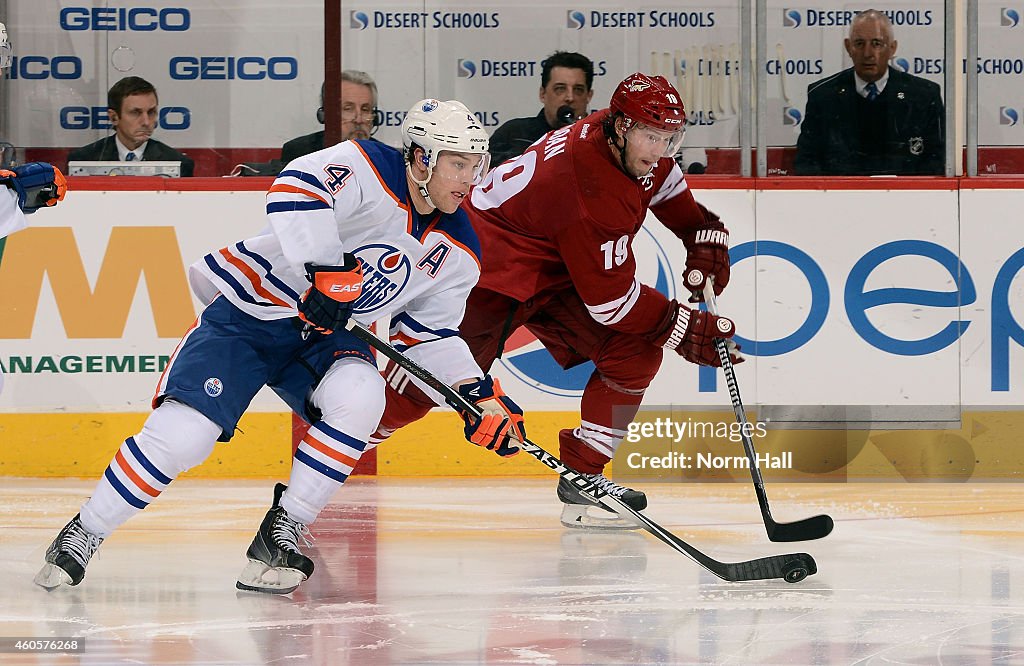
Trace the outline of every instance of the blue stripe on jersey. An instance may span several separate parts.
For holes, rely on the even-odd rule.
[[[324,185],[314,176],[310,174],[296,170],[288,170],[278,173],[277,180],[287,177],[292,177],[314,186],[326,193],[330,194]]]
[[[341,431],[334,429],[323,421],[319,421],[312,426],[323,432],[335,440],[343,443],[362,452],[367,444]]]
[[[427,215],[422,215],[414,208],[412,209],[413,217],[413,227],[412,234],[416,239],[422,243],[426,231],[432,223],[440,218],[440,211],[436,209]]]
[[[297,449],[295,455],[295,459],[305,464],[316,471],[342,484],[346,480],[348,475],[329,467],[307,454],[302,449]]]
[[[145,509],[149,504],[140,500],[131,493],[117,478],[109,466],[108,466],[104,474],[104,476],[111,485],[122,497],[127,503],[139,509]]]
[[[133,455],[152,476],[159,482],[166,485],[172,482],[172,479],[163,474],[153,463],[146,458],[137,445],[133,437],[129,437],[124,441]]]
[[[267,214],[279,212],[308,211],[325,209],[330,211],[330,206],[319,200],[313,200],[309,201],[289,201],[271,202],[266,205],[266,210]]]
[[[229,286],[241,300],[254,305],[263,306],[274,306],[274,304],[262,301],[258,301],[246,291],[244,287],[231,276],[228,272],[221,268],[212,255],[205,255],[204,260],[208,267]]]
[[[408,182],[406,178],[406,166],[402,152],[376,140],[354,140],[365,154],[388,189],[399,201],[408,204]]]
[[[428,333],[436,336],[440,338],[444,338],[458,335],[458,331],[454,329],[441,329],[435,330],[425,326],[418,322],[405,312],[401,312],[392,316],[392,321],[391,328],[394,329],[397,324],[403,324],[413,331],[419,333]]]
[[[264,269],[268,281],[284,293],[288,295],[295,300],[299,301],[299,295],[295,292],[285,283],[275,276],[272,272],[272,264],[262,256],[252,251],[245,247],[243,242],[240,242],[235,245],[239,252],[249,257]]]
[[[440,222],[436,225],[435,229],[443,231],[475,254],[478,261],[482,262],[482,255],[479,240],[473,228],[465,211],[460,207],[454,213],[442,215]]]

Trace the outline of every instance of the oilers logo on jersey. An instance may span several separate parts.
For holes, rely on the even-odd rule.
[[[411,262],[407,255],[398,247],[384,243],[371,243],[355,249],[352,253],[362,262],[363,276],[362,293],[354,304],[354,311],[359,314],[366,314],[385,306],[396,298],[409,281],[411,270]]]

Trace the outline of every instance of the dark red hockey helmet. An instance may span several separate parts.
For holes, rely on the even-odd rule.
[[[635,123],[641,123],[650,128],[673,132],[685,129],[686,116],[680,93],[662,76],[650,76],[637,72],[627,77],[617,87],[611,98],[610,107],[613,112],[621,112],[626,118]]]

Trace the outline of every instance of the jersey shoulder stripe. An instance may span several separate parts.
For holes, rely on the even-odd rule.
[[[266,206],[266,211],[268,214],[278,212],[307,211],[314,210],[331,209],[331,206],[321,200],[303,201],[290,200],[288,201],[281,201],[269,202]]]
[[[362,155],[388,194],[402,207],[407,207],[408,192],[405,162],[401,152],[396,149],[377,141],[367,140],[356,140],[351,142]]]
[[[293,178],[304,183],[320,190],[329,196],[329,192],[320,180],[311,174],[301,171],[292,169],[280,172],[275,182],[290,178]]]

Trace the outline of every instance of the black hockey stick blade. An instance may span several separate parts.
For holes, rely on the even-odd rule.
[[[719,578],[732,582],[781,578],[790,583],[796,583],[817,572],[816,564],[810,554],[802,553],[780,555],[733,563],[715,560],[673,534],[620,500],[604,491],[536,444],[527,439],[519,444],[522,449],[573,485],[589,499],[622,516],[631,518],[654,536]],[[351,318],[346,324],[346,329],[369,344],[425,384],[442,395],[453,408],[479,416],[479,409],[459,393]]]
[[[797,521],[785,523],[780,523],[773,520],[770,515],[765,518],[766,529],[769,539],[774,542],[795,542],[819,539],[829,535],[834,527],[834,521],[829,515],[821,514]]]
[[[834,527],[834,522],[829,515],[819,515],[793,522],[781,523],[774,520],[771,514],[763,479],[758,464],[758,457],[751,437],[746,427],[748,422],[740,394],[734,368],[726,340],[716,337],[715,344],[726,380],[727,386],[737,422],[744,426],[740,431],[741,440],[749,463],[749,468],[768,538],[774,542],[789,542],[815,540],[823,538],[831,533]],[[706,281],[703,292],[707,310],[716,316],[718,312],[712,278]]]

